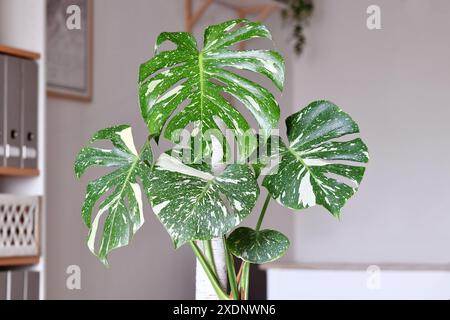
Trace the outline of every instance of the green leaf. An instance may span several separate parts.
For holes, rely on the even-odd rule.
[[[272,230],[265,230],[257,231],[246,227],[242,227],[233,231],[226,241],[227,247],[233,255],[245,261],[255,264],[262,264],[277,260],[283,256],[289,248],[290,243],[287,237],[278,231]]]
[[[364,174],[365,168],[355,163],[368,163],[368,148],[359,137],[349,140],[336,139],[346,136],[359,133],[358,125],[349,116],[331,102],[325,101],[315,101],[301,111],[287,118],[286,122],[289,145],[285,146],[281,141],[278,148],[281,159],[279,165],[272,170],[272,174],[267,175],[263,180],[263,184],[274,198],[284,206],[294,209],[302,209],[317,205],[322,205],[335,216],[339,216],[341,209],[349,198],[356,192]]]
[[[156,42],[156,53],[153,58],[141,65],[139,76],[139,91],[141,112],[150,134],[158,138],[172,113],[186,100],[187,105],[169,121],[164,132],[164,136],[177,144],[180,131],[192,123],[197,129],[201,139],[208,135],[208,130],[216,130],[215,135],[222,142],[223,136],[216,120],[221,119],[227,127],[234,131],[239,149],[244,156],[251,152],[253,147],[243,138],[250,127],[244,116],[222,94],[227,93],[243,104],[256,120],[263,132],[267,134],[278,125],[280,113],[278,103],[268,90],[254,82],[235,73],[236,68],[262,74],[270,79],[282,91],[284,79],[284,61],[279,53],[269,50],[251,50],[241,51],[231,50],[229,46],[254,38],[271,38],[270,32],[262,24],[245,20],[233,20],[211,26],[205,30],[203,50],[198,49],[195,38],[188,32],[165,32],[160,34]],[[170,42],[176,46],[175,50],[159,51],[161,45],[166,42]]]
[[[152,163],[152,153],[149,145],[147,143],[139,155],[135,147],[130,126],[126,125],[120,125],[98,131],[91,139],[91,143],[101,140],[110,140],[113,146],[111,150],[89,147],[83,148],[77,156],[75,163],[75,173],[78,178],[91,166],[115,167],[115,170],[93,181],[88,184],[85,198],[82,209],[83,220],[89,229],[88,246],[93,253],[105,264],[107,264],[107,256],[110,251],[128,244],[132,236],[144,224],[141,189],[136,179],[140,177],[143,182],[147,181],[150,168],[147,164]],[[100,218],[107,213],[104,223],[104,227],[99,250],[94,249]],[[103,195],[105,199],[99,204],[99,211],[92,223],[92,212],[95,205]]]
[[[179,159],[164,153],[159,158],[149,182],[147,192],[153,210],[170,235],[176,248],[189,241],[198,240],[207,240],[219,237],[229,232],[251,213],[259,194],[259,188],[252,172],[247,165],[230,165],[221,173],[215,176],[207,164],[189,165],[183,164]]]

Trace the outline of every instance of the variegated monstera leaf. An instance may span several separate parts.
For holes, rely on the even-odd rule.
[[[243,104],[258,122],[263,134],[278,126],[280,112],[278,104],[273,95],[262,86],[236,73],[232,69],[242,69],[258,73],[267,77],[282,91],[284,80],[284,61],[279,53],[269,50],[250,50],[242,51],[232,50],[230,47],[238,43],[254,38],[271,38],[270,32],[262,24],[245,20],[233,20],[216,25],[210,26],[204,32],[204,47],[199,50],[195,38],[188,32],[165,32],[160,34],[156,42],[156,53],[153,58],[141,65],[139,76],[139,89],[141,113],[148,127],[150,135],[158,139],[165,124],[164,137],[178,143],[179,133],[191,123],[197,128],[193,131],[200,141],[199,145],[209,144],[207,137],[212,134],[222,141],[224,136],[216,121],[220,120],[234,133],[241,156],[246,156],[253,149],[252,138],[246,138],[250,127],[245,117],[223,96],[224,92],[232,96]],[[176,46],[175,50],[160,51],[160,46],[166,42],[170,42]],[[175,114],[166,125],[170,116],[184,101],[187,105],[179,112]]]
[[[222,173],[215,175],[211,172],[210,166],[206,164],[195,164],[189,165],[185,164],[177,157],[165,153],[160,156],[155,166],[148,185],[148,196],[154,212],[170,235],[176,248],[189,241],[198,240],[209,240],[223,235],[229,232],[251,213],[259,195],[259,188],[253,173],[247,165],[232,164],[226,167]]]
[[[264,178],[263,183],[273,197],[284,206],[294,209],[302,209],[317,205],[322,205],[335,216],[339,216],[340,211],[344,204],[356,191],[363,177],[365,169],[361,164],[368,163],[368,148],[360,138],[346,139],[340,137],[359,133],[359,128],[352,118],[331,102],[325,101],[315,101],[301,111],[287,118],[286,122],[289,145],[279,142],[278,147],[281,158],[279,165],[273,169],[273,174],[269,174]]]
[[[130,126],[126,125],[120,125],[98,131],[93,137],[90,142],[102,140],[109,140],[113,146],[111,150],[89,147],[83,148],[79,153],[75,162],[75,173],[78,178],[91,166],[115,167],[115,170],[89,183],[82,209],[83,220],[89,229],[88,246],[93,253],[97,255],[102,262],[107,264],[107,255],[112,250],[127,245],[135,232],[141,227],[144,222],[142,203],[141,189],[138,183],[138,177],[146,186],[153,157],[148,143],[139,154],[134,143]],[[106,213],[99,250],[95,249],[96,238],[101,217]],[[92,222],[92,212],[95,205],[102,196],[106,197],[99,205],[99,211]]]
[[[233,255],[245,261],[256,264],[261,264],[274,261],[282,257],[288,250],[290,243],[288,238],[280,232],[275,230],[255,230],[245,227],[240,227],[233,231],[227,239],[226,242],[228,248]]]

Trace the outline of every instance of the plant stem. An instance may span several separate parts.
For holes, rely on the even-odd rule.
[[[243,262],[239,271],[238,277],[239,287],[240,287],[241,299],[246,300],[248,300],[249,289],[249,285],[250,267],[251,263],[247,262]],[[258,231],[260,230],[261,226],[271,199],[270,193],[268,193],[265,200],[264,204],[259,217],[257,223],[255,230]]]
[[[244,300],[248,300],[249,292],[249,281],[250,267],[250,263],[248,262],[244,262],[243,264],[243,268],[241,281],[240,285],[241,299]]]
[[[242,274],[244,263],[245,262],[242,262],[237,275],[237,282],[239,285],[240,281]]]
[[[256,231],[259,231],[263,220],[269,203],[271,199],[270,193],[267,194],[267,195],[262,209],[256,226]]]
[[[234,260],[232,255],[228,250],[226,244],[225,237],[223,237],[223,241],[225,250],[225,254],[228,277],[231,291],[231,296],[234,300],[238,300],[239,299],[239,295],[237,285],[236,274],[234,264]]]
[[[226,294],[222,289],[216,275],[215,274],[204,255],[202,251],[194,241],[191,241],[190,243],[194,253],[202,266],[217,295],[219,299],[224,300],[229,300],[228,296]]]
[[[203,243],[203,250],[205,253],[208,260],[213,271],[217,278],[217,268],[215,263],[212,245],[212,241],[210,240],[204,240]]]

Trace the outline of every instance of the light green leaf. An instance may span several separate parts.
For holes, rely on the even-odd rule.
[[[207,240],[221,236],[229,232],[251,213],[259,194],[259,188],[252,172],[247,165],[229,165],[221,174],[214,176],[206,164],[194,165],[185,165],[177,158],[164,153],[159,158],[148,184],[147,193],[154,212],[168,232],[177,248],[189,241],[198,240]]]
[[[248,155],[254,147],[243,139],[250,126],[244,116],[222,94],[229,94],[242,103],[253,116],[266,134],[278,126],[280,112],[278,104],[270,91],[250,80],[236,74],[233,70],[240,69],[259,73],[267,77],[282,91],[284,80],[284,61],[279,53],[269,50],[258,50],[236,51],[229,48],[233,45],[254,38],[271,38],[270,32],[262,24],[245,20],[232,20],[216,25],[210,26],[205,30],[203,49],[198,49],[195,38],[188,32],[165,32],[160,34],[156,42],[156,53],[153,58],[141,65],[139,76],[139,89],[141,113],[148,127],[150,135],[158,137],[169,118],[182,103],[187,101],[187,105],[169,121],[164,132],[166,138],[177,143],[180,130],[184,129],[192,122],[197,129],[199,136],[202,140],[209,130],[216,130],[215,136],[222,141],[223,134],[215,121],[221,119],[229,129],[234,131],[239,149],[243,156]],[[161,45],[166,42],[170,42],[176,46],[175,50],[159,51]]]
[[[98,131],[90,141],[92,143],[99,140],[110,140],[114,148],[110,150],[90,147],[83,148],[77,156],[74,169],[78,178],[90,167],[95,166],[115,167],[115,170],[89,183],[87,189],[82,211],[83,220],[89,229],[88,246],[93,253],[98,256],[103,263],[107,264],[107,256],[110,251],[128,244],[132,236],[144,224],[141,189],[136,179],[140,177],[143,182],[147,181],[150,169],[148,165],[152,163],[152,154],[148,143],[139,154],[136,150],[132,135],[131,127],[127,125],[120,125]],[[94,249],[100,220],[105,213],[107,213],[104,223],[104,227],[99,250]],[[102,196],[106,196],[99,206],[99,211],[92,223],[92,212],[95,205]]]
[[[245,261],[256,264],[262,264],[277,260],[285,254],[289,247],[290,243],[287,237],[278,231],[272,230],[265,230],[257,231],[246,227],[242,227],[233,231],[226,241],[227,247],[233,255]]]
[[[281,163],[272,170],[274,174],[270,174],[265,177],[263,184],[269,191],[273,198],[277,199],[282,205],[294,209],[302,209],[317,205],[322,205],[335,216],[339,216],[340,210],[348,199],[356,192],[364,174],[365,168],[355,163],[368,163],[368,148],[359,137],[349,140],[336,140],[347,135],[360,133],[358,126],[349,116],[331,102],[325,101],[315,101],[301,111],[287,118],[286,123],[289,146],[279,143],[279,152],[281,156]]]

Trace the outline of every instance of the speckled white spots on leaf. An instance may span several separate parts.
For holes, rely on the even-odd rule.
[[[179,173],[190,176],[196,177],[208,181],[213,179],[213,175],[211,173],[198,170],[185,164],[180,160],[176,158],[163,153],[159,158],[157,162],[158,169]]]
[[[140,177],[145,188],[149,180],[149,167],[145,164],[144,160],[152,162],[152,156],[148,144],[143,149],[142,154],[138,154],[134,144],[130,126],[121,125],[101,130],[94,135],[93,141],[108,139],[113,143],[114,148],[111,150],[99,149],[91,147],[83,148],[79,153],[75,162],[75,171],[77,176],[81,176],[87,168],[96,165],[116,168],[113,171],[89,183],[82,209],[83,220],[90,230],[88,240],[88,247],[106,265],[108,253],[112,250],[128,244],[131,235],[139,229],[144,222],[142,195],[141,189],[135,178]],[[91,224],[91,217],[95,204],[104,194],[106,198],[101,202],[99,211]],[[105,215],[103,233],[98,238],[98,228],[100,220]],[[95,249],[96,238],[101,239],[99,249]]]
[[[258,231],[245,227],[240,227],[233,231],[227,239],[227,246],[232,254],[239,258],[243,259],[245,261],[256,264],[261,264],[271,262],[277,260],[285,254],[289,247],[290,243],[287,237],[280,232],[273,230],[264,230]]]
[[[185,129],[190,123],[199,122],[203,133],[210,129],[217,129],[214,116],[223,121],[228,129],[234,130],[237,145],[241,154],[249,156],[253,149],[247,148],[240,137],[250,128],[249,123],[233,104],[234,100],[227,100],[222,94],[229,92],[243,103],[245,108],[250,109],[252,116],[256,118],[259,126],[265,130],[275,129],[279,120],[279,107],[270,91],[256,83],[244,78],[240,79],[236,74],[225,68],[229,67],[246,70],[264,75],[274,82],[278,89],[282,90],[284,79],[284,60],[277,52],[269,50],[248,50],[242,51],[232,50],[233,44],[257,37],[271,39],[270,32],[260,23],[243,20],[233,20],[209,27],[205,32],[205,47],[199,50],[192,35],[187,33],[162,33],[157,40],[157,48],[166,41],[171,41],[177,49],[159,52],[150,60],[141,65],[139,77],[141,113],[148,127],[150,135],[158,136],[163,133],[166,138],[176,142],[175,131]],[[190,112],[179,113],[171,118],[176,109],[186,101],[191,102],[182,110]],[[210,145],[211,141],[200,134],[200,142]],[[228,151],[231,146],[225,140],[225,146]],[[214,79],[220,81],[221,85],[215,84]],[[230,79],[230,73],[236,77]],[[171,88],[164,92],[162,88]],[[250,96],[247,100],[243,95]],[[174,87],[178,83],[183,83]]]
[[[157,85],[163,81],[162,79],[155,79],[157,80],[153,80],[148,83],[148,85],[146,93],[147,97],[150,93],[152,93],[154,89],[155,89]]]
[[[304,158],[303,161],[306,166],[324,166],[332,163],[333,162],[323,160],[321,159],[316,159]]]
[[[179,160],[164,154],[158,160],[154,173],[155,177],[151,182],[148,192],[153,195],[150,200],[153,209],[171,237],[174,243],[178,247],[189,241],[219,237],[230,231],[244,219],[250,213],[256,202],[259,191],[258,185],[247,165],[230,165],[217,177],[212,176],[209,172],[202,171],[197,167],[183,165],[188,167],[179,171]],[[245,195],[244,191],[250,192],[250,195]],[[190,181],[187,186],[185,181]],[[167,165],[168,161],[172,163]],[[205,176],[209,178],[204,180]]]
[[[280,149],[281,160],[278,166],[273,169],[273,173],[265,177],[263,184],[280,204],[293,209],[303,209],[318,204],[323,206],[334,215],[338,216],[345,202],[355,193],[364,173],[364,167],[360,164],[368,162],[368,154],[367,147],[359,137],[349,141],[335,140],[346,135],[355,134],[359,132],[358,126],[347,114],[343,112],[335,105],[327,101],[316,101],[301,111],[292,115],[286,119],[288,136],[290,142],[287,153]],[[328,177],[329,174],[344,177],[344,182]],[[345,181],[352,181],[356,186],[349,186]],[[349,164],[340,163],[341,160],[355,162]]]
[[[301,178],[299,187],[298,192],[298,203],[302,206],[306,208],[306,207],[310,207],[315,205],[315,196],[311,182],[310,177],[310,172],[306,172],[306,174]]]
[[[159,215],[159,214],[163,208],[164,209],[170,202],[171,201],[167,200],[165,201],[164,201],[158,204],[153,206],[152,208],[154,213],[156,214],[154,215]]]
[[[165,95],[160,96],[156,101],[155,104],[165,100],[177,94],[183,87],[183,85],[179,85],[177,86],[164,94]]]
[[[131,127],[129,127],[117,133],[120,137],[129,150],[136,156],[138,156],[138,153],[135,146],[132,134],[132,130]]]
[[[233,204],[237,211],[241,211],[243,209],[242,204],[241,202],[235,199],[233,200]]]
[[[144,218],[143,209],[142,194],[140,186],[136,183],[130,183],[130,185],[133,191],[134,197],[137,203],[138,207],[140,225],[142,225],[143,224],[145,219]],[[135,232],[138,230],[134,230]]]

